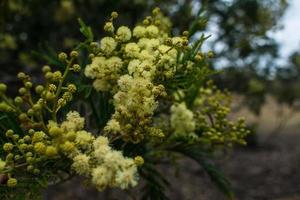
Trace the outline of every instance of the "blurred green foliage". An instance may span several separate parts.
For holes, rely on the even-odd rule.
[[[101,36],[103,32],[103,26],[111,11],[117,10],[122,17],[117,23],[133,26],[139,20],[148,15],[155,6],[160,7],[164,13],[171,17],[175,34],[187,29],[196,39],[201,32],[213,34],[210,40],[210,48],[217,54],[212,61],[211,66],[224,69],[224,73],[216,74],[215,79],[220,88],[227,88],[232,91],[245,96],[245,104],[254,112],[258,114],[267,94],[275,95],[279,102],[291,105],[297,99],[298,87],[296,86],[299,81],[297,77],[299,62],[295,60],[298,53],[292,56],[289,66],[278,66],[275,60],[279,57],[278,52],[279,44],[270,36],[269,32],[281,28],[280,20],[285,12],[288,5],[287,0],[180,0],[85,0],[1,0],[0,5],[0,65],[5,78],[12,82],[6,74],[12,75],[21,70],[33,72],[40,66],[36,61],[40,56],[34,57],[35,52],[51,55],[52,49],[46,47],[50,46],[56,51],[68,51],[83,37],[78,30],[77,18],[80,18],[92,27],[92,30]]]

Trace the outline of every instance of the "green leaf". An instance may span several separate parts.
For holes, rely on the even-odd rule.
[[[0,124],[2,129],[6,129],[2,131],[4,131],[8,129],[10,129],[15,130],[13,131],[19,134],[22,134],[23,132],[22,128],[20,127],[18,121],[17,123],[16,117],[15,115],[10,113],[0,112]]]
[[[45,61],[50,65],[56,66],[61,70],[63,70],[65,66],[64,63],[63,63],[58,59],[57,52],[47,44],[44,44],[39,46],[39,50],[37,51],[32,51],[33,56],[34,56],[38,59],[42,58]]]
[[[232,190],[230,182],[228,180],[220,170],[210,162],[209,161],[207,157],[207,153],[203,150],[197,145],[193,144],[195,145],[182,145],[178,146],[172,150],[180,153],[196,161],[206,172],[209,176],[212,181],[218,188],[221,191],[229,198],[227,199],[234,199],[234,194]]]
[[[80,31],[86,38],[88,42],[92,42],[94,39],[93,33],[91,27],[86,25],[82,19],[80,18],[78,18],[78,21],[80,25]]]
[[[145,185],[142,189],[143,194],[142,199],[143,200],[167,200],[170,199],[166,196],[165,191],[166,189],[169,185],[169,183],[164,177],[155,167],[155,166],[147,162],[146,162],[140,170],[140,174],[144,179],[146,181]]]

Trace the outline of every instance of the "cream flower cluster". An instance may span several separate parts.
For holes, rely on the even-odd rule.
[[[172,129],[174,130],[174,134],[177,135],[185,135],[193,133],[195,131],[196,125],[194,117],[193,112],[187,108],[185,103],[183,102],[179,104],[174,104],[171,108],[171,116],[170,120]]]
[[[124,189],[137,185],[138,176],[137,175],[137,167],[133,159],[124,157],[121,151],[114,150],[109,146],[109,142],[107,138],[102,136],[100,136],[93,141],[93,148],[92,153],[88,154],[80,153],[73,158],[73,162],[72,167],[78,174],[83,175],[89,178],[90,177],[93,184],[101,191],[108,187],[118,187]]]
[[[147,136],[163,136],[162,131],[151,126],[151,120],[158,103],[157,98],[166,95],[165,88],[161,83],[165,80],[172,78],[176,71],[177,65],[177,61],[180,49],[187,45],[187,39],[185,36],[179,37],[170,37],[166,29],[161,29],[158,22],[161,17],[159,10],[155,10],[153,18],[149,17],[145,19],[142,25],[138,25],[131,30],[127,27],[123,26],[119,27],[116,32],[113,23],[113,19],[105,24],[104,29],[110,33],[113,37],[105,37],[100,40],[100,44],[93,43],[94,50],[92,56],[92,62],[85,68],[85,76],[94,80],[93,85],[96,90],[104,92],[109,91],[114,95],[113,102],[115,108],[115,112],[105,128],[106,133],[112,133],[121,135],[123,139],[138,142]]]
[[[103,56],[99,56],[101,57],[95,57],[90,65],[87,66],[85,70],[85,76],[95,79],[93,83],[94,88],[98,91],[110,91],[120,76],[123,64],[123,61],[118,57],[114,56],[107,58]],[[106,52],[110,52],[110,51],[114,44],[107,44],[102,48],[106,49]]]
[[[151,126],[151,117],[156,109],[158,104],[155,98],[156,96],[161,94],[164,92],[164,88],[162,85],[154,86],[149,79],[147,79],[140,77],[135,78],[129,75],[125,75],[120,78],[118,82],[119,90],[114,96],[114,105],[116,110],[111,119],[108,123],[104,130],[108,133],[121,134],[124,140],[130,140],[134,142],[138,142],[143,139],[144,135],[151,135],[161,137],[163,134],[158,130]]]
[[[52,121],[48,123],[49,134],[52,138],[51,150],[58,156],[62,153],[72,160],[72,169],[78,174],[86,177],[101,191],[108,187],[118,187],[124,189],[137,184],[138,177],[137,172],[137,166],[132,158],[124,157],[121,151],[114,150],[110,147],[108,138],[103,136],[99,136],[96,138],[90,133],[82,129],[84,128],[84,118],[80,117],[79,113],[74,111],[68,113],[65,121],[60,124],[60,125]],[[45,145],[41,139],[38,139],[39,142],[35,143],[35,148],[38,153],[43,153]],[[42,137],[47,137],[46,135],[42,135]]]

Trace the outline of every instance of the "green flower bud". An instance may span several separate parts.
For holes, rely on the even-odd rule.
[[[5,143],[3,146],[3,150],[7,152],[11,152],[12,151],[14,147],[13,144],[9,143]]]
[[[21,156],[18,154],[14,156],[14,160],[16,160],[17,161],[21,159]]]
[[[36,112],[41,110],[42,108],[43,107],[39,104],[34,104],[36,105],[33,105],[32,109]]]
[[[7,182],[7,186],[10,187],[15,187],[16,186],[18,182],[17,179],[13,178],[9,178]]]
[[[81,68],[80,65],[76,64],[75,63],[72,67],[73,71],[76,72],[80,72]]]
[[[7,86],[5,84],[1,83],[0,84],[0,94],[4,94],[6,92],[7,88]]]
[[[69,92],[74,93],[75,93],[77,89],[75,85],[73,84],[69,84],[67,87]]]
[[[26,155],[26,157],[32,157],[33,156],[32,152],[27,152]]]
[[[42,72],[45,73],[52,71],[51,70],[50,66],[46,65],[44,67],[43,65]]]
[[[68,92],[66,92],[64,93],[62,98],[66,100],[67,102],[72,100],[73,96],[72,97],[72,93]]]
[[[12,161],[12,160],[14,156],[14,154],[10,153],[8,155],[7,153],[6,160],[7,161]]]
[[[27,132],[31,135],[33,135],[35,133],[34,129],[31,129]]]
[[[144,20],[143,21],[143,25],[149,25],[150,23],[151,22],[147,19],[146,19]]]
[[[33,174],[38,175],[40,174],[40,170],[38,169],[34,169],[33,172]]]
[[[35,91],[37,94],[41,94],[43,92],[44,88],[42,85],[39,85],[35,87]]]
[[[27,146],[27,150],[33,150],[33,145],[32,144],[28,144]]]
[[[24,143],[24,139],[19,139],[18,142],[19,144],[23,144]]]
[[[26,144],[22,144],[18,147],[23,151],[29,150],[28,149],[28,145]]]
[[[27,114],[23,113],[21,113],[18,117],[21,122],[23,122],[28,120],[28,118]]]
[[[46,100],[49,101],[53,100],[55,98],[55,94],[51,92],[47,92],[46,96]]]
[[[53,73],[53,81],[57,82],[58,80],[59,82],[62,77],[62,75],[60,71],[57,71]]]
[[[199,61],[203,60],[203,57],[199,54],[198,53],[195,57],[195,61],[199,62]]]
[[[14,134],[12,138],[14,141],[15,141],[19,139],[19,135],[15,134]]]
[[[24,142],[29,143],[31,140],[30,136],[26,135],[27,136],[24,136],[23,140],[24,138]]]
[[[34,166],[32,165],[28,165],[27,168],[28,173],[29,172],[33,172],[34,168]]]
[[[19,89],[19,94],[21,95],[25,95],[27,92],[26,88],[22,87]]]
[[[161,21],[159,20],[155,20],[154,23],[154,25],[158,26],[161,25]]]
[[[213,58],[214,57],[214,53],[211,51],[210,50],[207,54],[207,55],[209,58]]]
[[[61,98],[59,99],[58,100],[58,106],[62,106],[61,107],[65,106],[67,102],[66,101],[65,99]]]
[[[94,49],[98,47],[98,43],[96,42],[91,42],[90,45],[90,47]]]
[[[138,166],[140,166],[144,164],[144,160],[143,157],[139,156],[136,156],[134,159],[135,164]]]
[[[0,105],[0,111],[6,112],[10,112],[14,110],[10,107],[10,106],[3,102],[1,102]]]
[[[14,100],[15,104],[20,105],[24,102],[22,98],[18,96],[17,97],[16,96]]]
[[[29,117],[30,116],[34,116],[35,113],[33,109],[28,109],[27,113]]]
[[[112,22],[106,22],[104,26],[104,29],[105,31],[113,33],[114,31],[115,30]]]
[[[190,36],[189,35],[189,32],[187,31],[183,31],[182,35],[186,37]]]
[[[51,72],[47,72],[45,75],[45,77],[48,81],[53,79],[53,73]]]
[[[25,84],[25,88],[30,89],[32,87],[32,83],[30,82],[26,82]]]
[[[58,54],[58,59],[61,61],[65,61],[67,58],[68,57],[66,53],[62,52]]]
[[[89,53],[89,58],[92,59],[96,56],[92,53],[90,55]]]
[[[77,58],[78,56],[78,52],[76,51],[71,51],[70,56],[73,58]]]
[[[12,137],[14,133],[15,132],[11,129],[10,129],[8,130],[7,130],[5,134],[6,134],[6,137],[11,138],[12,138]]]
[[[26,78],[26,74],[22,72],[18,73],[17,77],[21,80],[24,80]]]
[[[114,11],[111,13],[111,17],[114,19],[116,19],[118,17],[118,13]]]
[[[52,84],[50,84],[49,87],[49,91],[51,92],[55,92],[57,88],[56,85]]]
[[[156,16],[159,14],[160,14],[160,9],[161,8],[157,7],[153,9],[152,12],[153,15]]]
[[[4,169],[6,164],[3,160],[2,161],[0,157],[0,174]]]
[[[32,157],[26,157],[26,162],[30,164],[34,163],[34,158]]]

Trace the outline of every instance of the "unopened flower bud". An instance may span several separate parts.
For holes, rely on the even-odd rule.
[[[21,95],[25,95],[27,91],[26,88],[22,87],[19,89],[19,94]]]
[[[23,103],[23,99],[22,98],[18,96],[18,97],[15,98],[14,101],[17,105],[21,105]]]
[[[22,72],[19,72],[17,76],[20,80],[24,80],[26,78],[26,74]]]
[[[26,82],[25,84],[25,88],[30,89],[32,87],[32,83],[30,82]]]
[[[60,54],[59,52],[58,59],[61,61],[65,61],[67,58],[67,54],[63,52],[61,52]]]
[[[72,67],[73,71],[76,72],[80,72],[81,68],[79,64],[74,64]]]
[[[42,72],[45,73],[52,71],[51,70],[50,66],[46,65],[44,67],[43,65]]]
[[[71,51],[70,56],[73,58],[77,58],[78,56],[78,52],[76,51]]]
[[[116,19],[118,17],[118,13],[114,11],[114,12],[111,13],[111,17],[114,19]]]
[[[134,159],[135,164],[138,166],[140,166],[144,164],[144,159],[140,156],[136,156]]]
[[[5,84],[1,83],[0,84],[0,94],[2,94],[6,92],[7,88],[7,86]]]
[[[10,187],[15,187],[16,186],[18,182],[17,183],[17,179],[13,178],[9,178],[7,182],[7,186]]]

